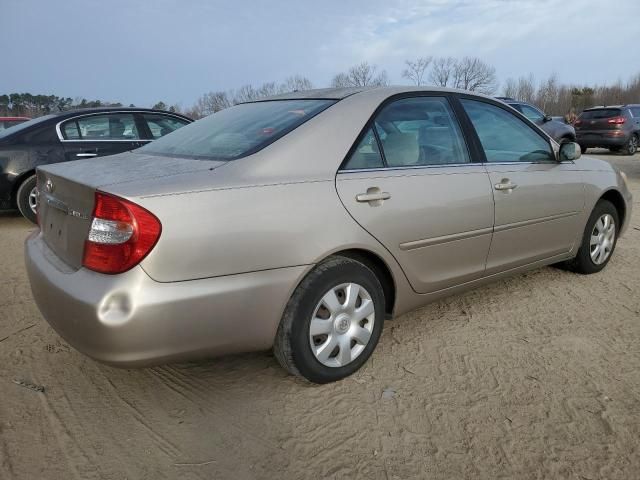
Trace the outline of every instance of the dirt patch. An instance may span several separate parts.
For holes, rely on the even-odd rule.
[[[120,370],[100,365],[69,348],[44,322],[33,302],[23,266],[22,243],[32,226],[15,215],[0,216],[0,479],[61,478],[76,479],[345,478],[507,478],[636,479],[640,468],[640,157],[603,156],[628,172],[637,203],[627,236],[621,239],[611,264],[599,275],[581,276],[551,268],[541,269],[430,305],[387,324],[374,357],[355,376],[330,386],[311,386],[284,374],[270,354],[248,354],[199,363],[138,370]]]

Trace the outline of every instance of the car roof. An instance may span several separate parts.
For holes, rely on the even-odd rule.
[[[172,115],[193,121],[190,118],[182,114],[162,110],[146,108],[132,107],[126,107],[106,106],[104,107],[83,108],[79,109],[67,110],[59,112],[54,112],[51,114],[59,119],[62,119],[78,115],[98,113],[121,112],[146,112]]]
[[[411,87],[411,86],[369,86],[365,87],[356,87],[334,88],[315,89],[300,91],[295,91],[266,97],[243,103],[251,103],[278,100],[324,99],[329,100],[340,100],[353,95],[363,95],[370,94],[378,96],[386,94],[390,96],[403,93],[422,92],[447,93],[462,93],[492,99],[493,97],[478,93],[459,89],[430,86]]]

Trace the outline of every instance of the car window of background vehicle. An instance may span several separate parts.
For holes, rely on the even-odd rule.
[[[180,128],[188,124],[188,122],[177,118],[158,114],[143,114],[143,118],[144,118],[154,139],[159,138]]]

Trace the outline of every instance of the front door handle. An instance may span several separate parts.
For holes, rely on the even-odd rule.
[[[84,152],[82,153],[78,153],[77,152],[76,157],[80,158],[95,157],[99,154],[95,153],[92,153]]]
[[[378,187],[369,187],[366,193],[361,193],[356,195],[356,201],[363,203],[368,203],[372,206],[376,206],[381,205],[383,201],[391,198],[390,193],[381,191]]]
[[[500,183],[495,184],[494,187],[496,190],[509,192],[516,188],[519,185],[510,182],[510,180],[506,178],[503,178]]]

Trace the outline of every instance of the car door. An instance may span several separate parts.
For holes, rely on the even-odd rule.
[[[344,205],[356,221],[390,251],[400,264],[413,288],[420,293],[433,292],[483,276],[493,225],[493,198],[487,173],[468,148],[459,123],[447,96],[417,96],[397,99],[384,105],[362,133],[336,177],[337,190]]]
[[[485,155],[485,167],[492,183],[495,208],[495,220],[493,237],[487,261],[487,274],[516,267],[567,253],[579,238],[579,213],[584,209],[584,194],[581,173],[573,162],[557,162],[555,152],[548,137],[508,109],[493,102],[463,97],[461,103],[473,126]]]
[[[633,130],[636,132],[640,132],[640,107],[631,107],[629,108],[632,118],[633,126]]]
[[[149,140],[144,139],[133,112],[106,112],[75,117],[61,122],[58,126],[65,152],[66,160],[73,160],[111,155],[138,148]]]

